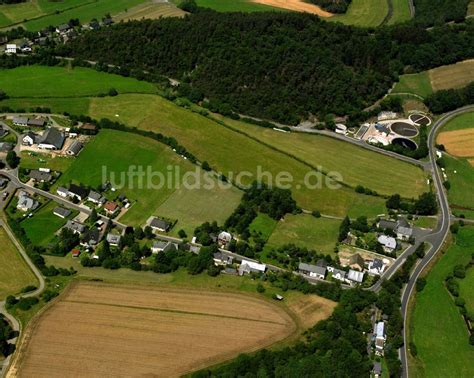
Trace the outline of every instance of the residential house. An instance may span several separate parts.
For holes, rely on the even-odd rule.
[[[77,156],[82,149],[83,148],[83,144],[80,142],[76,140],[66,149],[66,154],[70,155],[71,156]]]
[[[57,27],[56,28],[56,32],[59,33],[64,33],[68,31],[72,27],[68,24],[62,24]]]
[[[68,191],[68,195],[74,198],[76,198],[80,201],[81,201],[86,198],[87,198],[88,192],[88,190],[79,185],[71,184]]]
[[[387,236],[382,234],[382,235],[379,236],[377,240],[382,245],[385,252],[390,253],[391,253],[396,249],[397,245],[396,239],[392,237]]]
[[[103,205],[106,201],[106,200],[100,193],[93,191],[91,191],[88,196],[87,200],[98,205]]]
[[[97,126],[93,124],[89,123],[85,123],[81,125],[80,124],[79,129],[82,134],[85,134],[92,135],[97,133]]]
[[[362,283],[364,278],[364,273],[362,272],[351,269],[350,269],[348,273],[347,273],[346,281],[352,284],[357,283]]]
[[[215,252],[213,256],[214,264],[217,266],[222,266],[231,265],[233,262],[233,257],[231,256],[229,256],[221,252]]]
[[[340,281],[345,281],[347,273],[343,270],[329,266],[328,265],[327,270],[332,273],[332,278],[333,278]]]
[[[387,230],[395,231],[397,227],[397,222],[392,220],[388,220],[383,219],[378,222],[378,228],[382,229],[383,230]]]
[[[43,118],[34,118],[32,119],[28,119],[27,126],[36,127],[44,127],[46,124],[46,120]]]
[[[81,245],[85,247],[95,247],[100,241],[100,233],[98,229],[96,228],[91,228],[84,236],[81,241]]]
[[[28,118],[26,117],[18,116],[14,116],[12,121],[15,126],[19,126],[26,127],[28,124]]]
[[[382,373],[382,367],[381,362],[374,362],[373,369],[374,378],[378,378],[381,377]]]
[[[92,20],[89,24],[89,28],[92,30],[98,30],[100,27],[100,25],[98,21],[94,19],[95,20]]]
[[[6,153],[12,150],[13,150],[13,144],[8,142],[0,142],[0,152],[2,153]]]
[[[264,273],[266,269],[266,265],[250,261],[243,259],[240,266],[238,270],[240,276],[245,275],[243,274],[258,273]]]
[[[38,139],[38,135],[32,132],[28,132],[23,136],[22,140],[22,144],[26,146],[31,146],[35,144]]]
[[[23,41],[19,48],[22,53],[28,53],[32,52],[32,48],[31,47],[28,43],[29,42]]]
[[[368,272],[373,275],[380,275],[384,272],[385,268],[385,264],[384,263],[381,259],[375,258],[373,261],[369,262],[368,267]]]
[[[111,201],[107,201],[104,206],[104,208],[107,214],[111,216],[115,215],[119,209],[119,207],[115,202]]]
[[[327,271],[326,267],[318,266],[300,262],[299,265],[298,269],[299,273],[306,275],[313,278],[316,278],[324,280],[326,275],[326,271]]]
[[[413,233],[413,229],[409,223],[405,218],[401,217],[398,218],[396,233],[398,239],[405,241],[409,240],[412,237]]]
[[[40,183],[46,182],[50,182],[52,179],[53,178],[51,173],[47,172],[44,172],[37,169],[33,169],[35,170],[31,170],[28,175],[30,178],[36,182],[42,182]]]
[[[53,214],[63,219],[68,217],[71,213],[71,211],[67,209],[61,207],[57,207],[53,210]]]
[[[56,128],[51,127],[45,131],[45,132],[38,142],[38,148],[42,149],[53,150],[61,150],[63,146],[65,141],[65,137],[63,133]]]
[[[152,246],[151,251],[155,254],[161,252],[166,252],[173,249],[175,250],[177,249],[176,245],[171,242],[167,241],[155,241]]]
[[[15,44],[7,44],[6,46],[5,53],[8,54],[16,54],[17,52],[17,45]]]
[[[153,217],[149,225],[153,230],[163,232],[167,232],[170,228],[171,224],[168,222],[164,220],[159,218]]]
[[[110,246],[117,247],[121,246],[120,245],[121,240],[121,236],[116,234],[108,233],[106,239]]]
[[[218,245],[222,248],[226,248],[232,240],[232,236],[229,232],[223,231],[218,235]]]
[[[384,353],[384,345],[386,340],[385,329],[385,324],[383,321],[376,323],[374,331],[375,341],[375,353],[378,355],[383,355]]]
[[[56,191],[56,192],[60,197],[67,198],[69,196],[69,192],[66,188],[62,187],[58,187]]]
[[[79,257],[81,253],[82,252],[78,249],[73,249],[71,253],[72,257],[75,258]]]
[[[39,204],[35,199],[31,198],[29,194],[24,191],[19,192],[17,208],[18,209],[24,212],[27,212],[35,210],[39,205]]]
[[[64,227],[71,230],[72,231],[77,234],[83,234],[86,230],[86,226],[80,223],[73,220],[69,220]]]

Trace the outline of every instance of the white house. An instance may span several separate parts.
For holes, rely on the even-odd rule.
[[[241,276],[247,273],[247,274],[252,273],[264,273],[266,269],[266,265],[250,261],[243,259],[239,268],[239,275]]]
[[[336,124],[335,132],[339,134],[341,134],[345,135],[347,132],[347,126],[346,126],[343,124]]]
[[[347,282],[351,283],[362,283],[364,278],[364,273],[350,269],[348,273],[347,274],[347,279],[346,277]]]
[[[101,194],[97,192],[91,191],[88,196],[87,200],[98,205],[103,205],[106,201],[106,200]]]
[[[17,45],[15,44],[7,44],[5,50],[6,54],[16,54],[17,52]]]
[[[299,272],[310,277],[324,280],[326,275],[326,268],[321,266],[318,266],[300,262],[298,268]]]
[[[25,134],[22,139],[22,144],[26,146],[31,146],[36,143],[37,135],[32,132],[29,132]]]
[[[384,235],[380,235],[377,240],[382,245],[385,252],[389,253],[393,252],[396,248],[397,247],[397,243],[395,238]]]
[[[39,206],[38,202],[29,196],[28,193],[24,192],[25,191],[20,191],[19,196],[17,207],[17,209],[22,210],[20,211],[26,212],[34,210]]]
[[[384,271],[386,266],[382,260],[380,259],[375,258],[374,260],[369,262],[368,267],[368,272],[373,275],[381,275]]]
[[[56,192],[60,197],[67,198],[69,195],[69,193],[68,189],[67,189],[63,187],[58,187]]]
[[[374,331],[375,339],[375,351],[377,355],[383,355],[384,353],[384,344],[386,340],[385,330],[384,323],[383,321],[376,323]]]

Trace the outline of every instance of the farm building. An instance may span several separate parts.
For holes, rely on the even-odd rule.
[[[82,143],[78,141],[75,141],[67,148],[66,153],[67,154],[73,156],[77,156],[82,149],[83,148],[83,144]]]
[[[27,117],[15,116],[12,121],[15,126],[21,126],[26,127],[28,124],[28,119]]]
[[[325,278],[327,269],[325,267],[313,265],[305,263],[300,262],[299,265],[298,269],[299,273],[306,275],[310,277],[316,278],[324,280]]]
[[[245,274],[256,273],[264,273],[266,269],[266,265],[246,260],[242,260],[241,264],[238,271],[239,271],[239,275],[241,276]]]
[[[356,283],[362,283],[364,278],[364,273],[350,269],[347,275],[347,279],[349,282]]]
[[[46,124],[46,120],[42,118],[34,118],[32,119],[28,119],[27,124],[27,126],[36,127],[44,127]]]
[[[38,148],[42,149],[53,150],[61,150],[63,146],[65,141],[65,137],[62,132],[55,128],[51,127],[52,128],[47,129],[39,141]]]
[[[149,225],[150,225],[151,228],[156,231],[167,232],[169,229],[171,225],[170,223],[164,220],[159,218],[153,217]]]
[[[231,256],[226,255],[221,252],[217,252],[216,254],[215,252],[213,256],[214,264],[217,266],[221,265],[219,266],[231,265],[233,262],[233,257]]]

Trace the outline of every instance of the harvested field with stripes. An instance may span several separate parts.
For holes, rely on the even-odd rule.
[[[474,157],[474,128],[466,129],[450,131],[446,131],[439,134],[438,139],[438,143],[444,145],[447,152],[452,155],[458,157]]]
[[[169,289],[81,282],[72,285],[62,297],[32,322],[13,370],[14,376],[61,377],[66,370],[70,376],[179,376],[233,358],[243,352],[251,352],[292,336],[308,320],[299,318],[304,316],[314,322],[330,316],[335,303],[315,296],[306,296],[288,306],[259,298],[257,295],[184,289]]]

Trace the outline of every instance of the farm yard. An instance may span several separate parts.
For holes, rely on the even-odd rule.
[[[17,294],[21,289],[29,285],[37,285],[37,281],[34,275],[12,242],[4,229],[0,227],[0,301],[5,299],[9,295]]]
[[[43,29],[51,25],[55,26],[69,21],[70,19],[77,18],[83,23],[88,22],[95,18],[100,19],[107,14],[115,15],[116,14],[138,5],[145,0],[65,0],[60,2],[45,0],[31,0],[25,3],[4,5],[0,6],[0,23],[0,27],[22,26],[28,30],[35,31]]]
[[[462,228],[456,238],[455,242],[440,259],[426,277],[427,283],[424,289],[416,295],[416,301],[411,320],[411,338],[416,346],[418,355],[417,359],[413,361],[410,367],[413,376],[443,377],[450,376],[466,377],[474,375],[474,346],[469,345],[469,336],[467,328],[451,296],[445,286],[444,281],[448,274],[452,273],[454,266],[467,263],[470,259],[472,250],[474,246],[474,229],[466,226]]]
[[[463,214],[467,217],[472,217],[471,211],[474,206],[474,195],[472,189],[474,182],[474,113],[466,113],[455,118],[448,123],[437,136],[437,144],[443,144],[447,152],[443,157],[445,173],[450,184],[450,188],[448,192],[448,198],[453,210],[457,214]]]
[[[216,217],[220,219],[226,218],[238,204],[241,194],[236,188],[225,189],[215,188],[207,190],[203,189],[197,190],[190,188],[189,192],[183,188],[177,187],[183,183],[167,182],[161,188],[157,188],[160,184],[159,174],[167,178],[170,166],[174,175],[174,168],[178,169],[178,177],[181,178],[187,172],[193,171],[194,166],[172,151],[169,147],[150,139],[133,134],[110,130],[102,130],[86,147],[65,174],[61,176],[55,187],[62,186],[68,186],[69,182],[81,183],[95,188],[103,182],[103,169],[107,169],[107,177],[117,189],[116,195],[123,192],[134,203],[121,219],[125,223],[133,225],[143,225],[148,217],[162,210],[168,215],[180,221],[178,227],[189,231],[206,220],[211,221]],[[145,181],[141,184],[135,179],[130,180],[125,176],[125,181],[121,182],[121,175],[128,172],[130,166],[142,167],[145,173],[150,168],[150,173],[145,177]],[[152,180],[150,185],[146,184],[148,179]],[[197,174],[202,178],[203,172]]]
[[[438,67],[430,70],[414,74],[409,74],[401,75],[399,81],[393,89],[392,94],[403,93],[410,93],[424,98],[436,91],[448,89],[454,89],[463,87],[470,83],[474,76],[474,59],[459,62],[455,64]]]
[[[83,375],[137,375],[158,374],[164,376],[177,376],[230,359],[243,351],[247,352],[259,349],[289,337],[298,330],[298,325],[291,315],[292,311],[278,305],[251,295],[210,291],[181,290],[174,288],[153,288],[148,287],[98,284],[81,282],[72,285],[56,303],[34,320],[16,366],[18,375],[61,376],[66,368],[70,373],[79,369]],[[309,307],[313,316],[318,313],[321,319],[330,315],[332,302],[324,300],[318,303],[313,300],[309,303],[294,302],[294,308],[303,316]],[[237,337],[229,338],[229,329],[238,329]],[[109,355],[107,359],[100,357],[105,353]],[[94,344],[89,342],[94,337]]]

